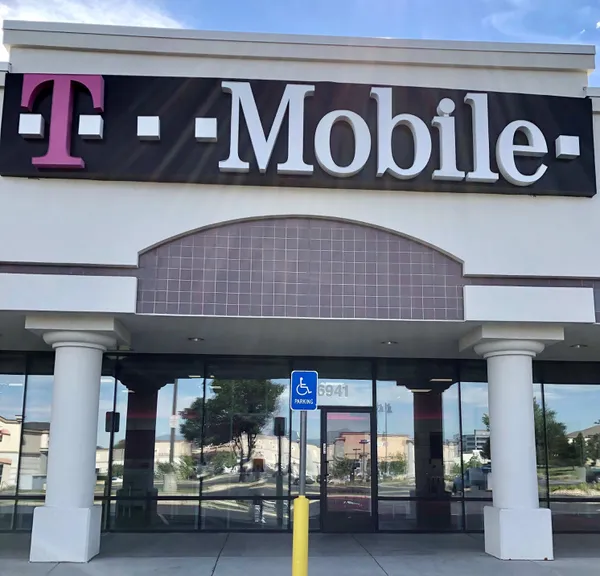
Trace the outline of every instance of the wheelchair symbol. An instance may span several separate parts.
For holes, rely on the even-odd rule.
[[[300,378],[300,382],[297,387],[296,391],[299,396],[303,396],[310,393],[310,388],[303,382],[303,378],[301,376]]]

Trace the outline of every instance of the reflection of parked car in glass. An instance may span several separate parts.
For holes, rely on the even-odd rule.
[[[464,471],[462,479],[460,475],[453,480],[452,493],[456,494],[468,489],[475,488],[482,490],[486,489],[487,485],[487,476],[491,471],[491,467],[490,464],[479,467],[469,468]]]
[[[358,495],[346,495],[332,496],[330,495],[327,500],[327,510],[330,512],[344,512],[348,513],[355,512],[371,512],[371,504],[370,497]]]
[[[312,476],[307,474],[306,477],[306,483],[307,485],[316,483],[315,482],[315,478]],[[298,477],[294,477],[293,479],[293,483],[294,485],[298,485],[299,483],[299,479]]]
[[[586,482],[589,483],[600,483],[600,468],[586,468]]]

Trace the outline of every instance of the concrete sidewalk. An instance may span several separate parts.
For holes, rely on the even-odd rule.
[[[600,573],[600,535],[563,535],[555,537],[555,562],[501,562],[484,554],[482,536],[461,534],[449,535],[380,534],[352,535],[313,534],[311,538],[309,576],[340,574],[347,576],[462,576],[469,574],[484,576],[596,576]],[[108,534],[103,537],[101,555],[87,565],[53,564],[28,564],[27,559],[29,536],[22,534],[0,534],[0,576],[144,576],[148,575],[241,576],[283,576],[291,573],[291,535],[287,534]]]

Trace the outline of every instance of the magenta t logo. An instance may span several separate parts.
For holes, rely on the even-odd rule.
[[[73,100],[75,83],[83,85],[91,95],[94,109],[101,113],[104,108],[104,78],[99,75],[81,75],[25,74],[23,82],[21,106],[31,112],[37,98],[43,87],[49,83],[53,84],[48,150],[44,156],[32,158],[32,162],[34,166],[41,168],[81,169],[85,167],[85,163],[83,159],[71,155],[71,130],[73,118]]]

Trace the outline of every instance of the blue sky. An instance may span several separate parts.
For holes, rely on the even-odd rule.
[[[207,0],[0,0],[0,18],[174,27],[234,31],[365,36],[423,39],[600,44],[600,0],[220,0],[216,2]],[[592,77],[592,84],[600,85],[600,75]]]

